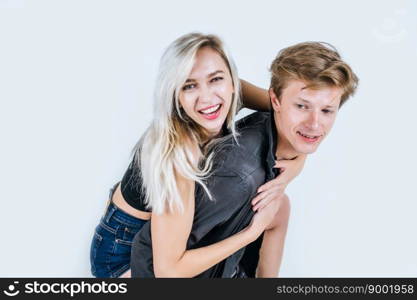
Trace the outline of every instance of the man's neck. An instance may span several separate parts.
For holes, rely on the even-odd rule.
[[[277,148],[275,153],[276,155],[277,160],[290,160],[296,158],[299,154],[293,148],[286,140],[280,140],[279,135],[278,138],[278,143]]]

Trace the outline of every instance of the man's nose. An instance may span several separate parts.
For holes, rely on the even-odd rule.
[[[308,119],[306,123],[306,124],[309,129],[315,130],[319,128],[319,114],[320,113],[312,111],[314,112],[310,112],[309,117],[308,115]]]

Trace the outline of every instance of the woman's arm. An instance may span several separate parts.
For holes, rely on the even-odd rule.
[[[256,86],[242,79],[239,81],[241,82],[242,96],[243,107],[259,111],[270,111],[271,105],[269,95],[267,90]]]
[[[272,221],[277,210],[275,202],[256,213],[250,225],[239,232],[221,241],[208,246],[189,250],[186,249],[187,241],[191,231],[194,214],[194,194],[195,182],[182,178],[177,178],[177,182],[183,200],[184,208],[184,212],[182,213],[176,211],[164,213],[159,215],[153,214],[151,220],[151,233],[152,237],[154,272],[156,277],[192,277],[197,275],[208,269],[226,258],[256,239]]]
[[[271,201],[282,196],[286,186],[301,170],[304,164],[305,156],[301,156],[294,160],[288,161],[280,161],[275,167],[280,168],[282,172],[277,178],[264,185],[258,190],[259,194],[253,204],[256,208],[256,212],[249,226],[237,233],[221,241],[208,246],[195,249],[187,250],[186,247],[193,223],[195,198],[194,190],[196,185],[193,181],[177,176],[177,182],[184,208],[184,212],[168,212],[158,215],[152,213],[151,224],[154,266],[155,277],[193,277],[208,269],[255,240],[273,221],[280,206],[280,201]]]

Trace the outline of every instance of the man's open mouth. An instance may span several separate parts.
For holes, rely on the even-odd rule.
[[[310,142],[314,142],[318,140],[321,136],[322,135],[310,135],[303,133],[302,133],[299,131],[297,131],[297,134],[301,136],[305,141]]]

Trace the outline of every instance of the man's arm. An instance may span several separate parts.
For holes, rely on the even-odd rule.
[[[279,271],[281,264],[283,253],[290,212],[290,204],[289,199],[285,194],[280,201],[281,201],[279,209],[274,219],[264,232],[262,244],[259,253],[259,260],[256,272],[256,277],[265,278],[274,278],[278,276]]]

